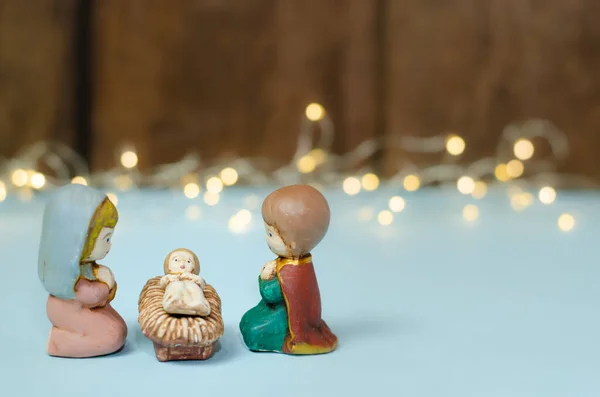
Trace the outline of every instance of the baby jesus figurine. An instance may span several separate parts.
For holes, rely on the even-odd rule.
[[[168,253],[164,263],[165,276],[160,279],[160,287],[165,289],[163,300],[163,307],[166,312],[172,314],[200,316],[208,316],[211,310],[210,305],[204,296],[205,280],[199,276],[200,270],[200,265],[197,256],[191,251],[187,249],[181,248]]]

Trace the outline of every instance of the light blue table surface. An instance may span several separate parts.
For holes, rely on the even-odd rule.
[[[244,206],[244,197],[251,192],[262,200],[271,189],[227,188],[217,206],[209,207],[199,198],[190,201],[179,192],[135,192],[119,194],[120,219],[113,241],[113,249],[103,263],[111,267],[120,286],[114,305],[130,327],[125,350],[116,355],[90,359],[49,358],[45,351],[50,324],[45,313],[46,294],[37,278],[36,265],[44,197],[23,203],[11,198],[0,204],[0,246],[2,254],[0,285],[0,396],[174,396],[281,395],[481,397],[556,396],[600,396],[600,231],[600,193],[559,193],[556,203],[546,206],[538,202],[520,213],[512,210],[505,192],[492,192],[479,202],[479,220],[471,224],[462,219],[462,207],[473,200],[454,191],[424,189],[405,196],[407,208],[396,216],[391,226],[378,225],[376,215],[394,192],[385,188],[351,197],[337,190],[324,190],[333,211],[330,232],[313,253],[323,304],[323,317],[340,339],[338,349],[329,355],[302,357],[250,352],[244,346],[237,326],[242,314],[259,301],[257,277],[264,262],[273,258],[266,245],[259,211],[254,209],[252,223],[246,233],[234,234],[228,230],[228,218]],[[182,246],[195,250],[201,260],[203,277],[216,288],[222,299],[225,330],[217,355],[206,361],[160,363],[156,360],[151,342],[142,335],[137,322],[137,299],[146,279],[161,274],[163,258],[170,250]],[[558,230],[557,217],[568,210],[575,216],[576,226],[570,233]],[[202,212],[197,220],[186,218],[186,208],[197,204]],[[365,205],[375,210],[375,217],[367,222],[358,215]]]

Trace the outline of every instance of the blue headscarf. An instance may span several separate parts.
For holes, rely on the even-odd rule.
[[[43,220],[38,263],[38,275],[48,293],[62,299],[75,299],[74,287],[80,277],[92,280],[96,280],[90,264],[80,265],[80,260],[87,238],[89,225],[97,209],[106,197],[103,193],[89,187],[77,184],[70,184],[62,187],[53,193],[46,205]]]

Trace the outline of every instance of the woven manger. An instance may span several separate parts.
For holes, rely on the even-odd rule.
[[[224,327],[221,312],[221,300],[215,289],[207,283],[204,290],[205,297],[211,306],[211,314],[205,317],[178,315],[170,314],[164,311],[162,303],[164,291],[159,284],[161,277],[159,276],[148,280],[141,292],[138,305],[139,313],[138,318],[143,334],[153,342],[156,356],[159,361],[182,360],[204,360],[209,358],[213,355],[216,342],[223,335]]]

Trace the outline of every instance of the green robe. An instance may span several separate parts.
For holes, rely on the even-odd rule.
[[[288,329],[288,318],[286,305],[277,276],[270,280],[264,280],[259,277],[259,288],[262,299],[255,307],[246,312],[242,318],[239,326],[245,343],[251,351],[272,351],[281,352]]]

